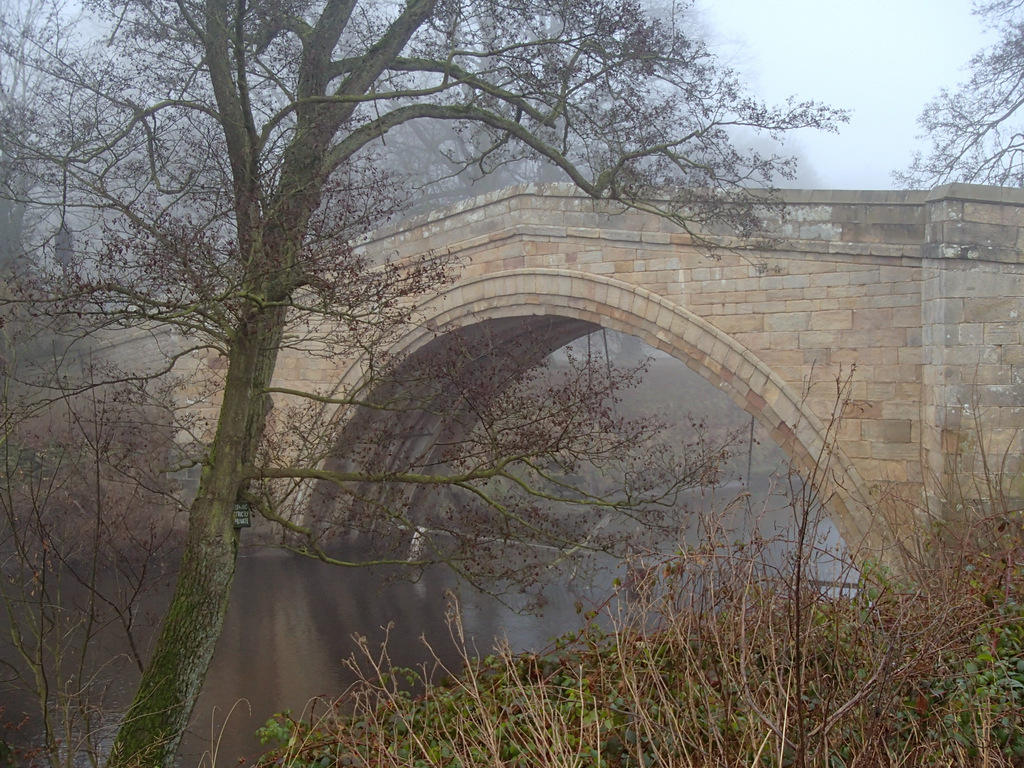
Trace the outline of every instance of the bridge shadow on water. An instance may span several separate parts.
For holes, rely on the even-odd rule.
[[[344,569],[280,552],[250,549],[241,558],[225,628],[181,759],[184,766],[197,765],[213,743],[217,750],[217,765],[234,765],[239,757],[251,757],[261,751],[253,732],[273,714],[287,708],[300,713],[314,696],[337,697],[357,679],[345,660],[360,655],[354,634],[365,636],[371,649],[385,645],[392,664],[400,667],[423,668],[429,673],[438,661],[448,670],[459,670],[462,658],[447,617],[456,609],[472,655],[488,654],[502,641],[515,651],[540,651],[550,646],[554,638],[583,627],[587,611],[604,607],[615,610],[618,598],[631,599],[641,579],[670,563],[684,542],[624,563],[601,559],[584,571],[561,572],[539,593],[512,593],[499,600],[459,581],[441,567],[428,569],[415,583],[393,578],[395,570],[381,567]],[[761,505],[760,531],[766,578],[781,577],[792,550],[793,526],[786,521],[793,513],[783,498],[758,496],[753,502]],[[826,523],[811,535],[819,552],[808,574],[827,591],[833,581],[847,582],[857,576],[845,566],[841,543],[833,526]],[[720,519],[711,534],[722,548],[751,534],[744,496],[731,519]],[[715,505],[742,488],[719,488],[694,504]],[[688,537],[691,546],[698,546],[709,531],[698,526]],[[521,612],[532,604],[537,612]]]

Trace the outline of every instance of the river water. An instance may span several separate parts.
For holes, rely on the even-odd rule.
[[[278,550],[251,547],[241,551],[224,627],[189,730],[179,750],[179,767],[234,766],[250,760],[263,751],[254,733],[271,715],[288,709],[297,717],[315,697],[338,698],[355,680],[354,672],[345,662],[357,652],[356,634],[366,637],[369,648],[379,651],[384,640],[393,665],[416,669],[437,659],[453,671],[461,667],[447,616],[457,610],[473,655],[487,654],[504,638],[514,650],[541,649],[553,638],[580,626],[582,620],[574,605],[579,599],[591,605],[597,595],[610,593],[614,566],[602,572],[603,586],[581,589],[580,584],[554,584],[543,594],[541,615],[518,614],[512,607],[527,602],[523,595],[513,595],[511,605],[460,584],[441,567],[427,570],[416,583],[395,579],[395,570],[377,567],[341,568]],[[107,748],[119,715],[129,704],[139,677],[121,633],[110,626],[91,641],[89,670],[84,676],[101,696],[105,724],[100,738]],[[13,745],[37,743],[41,732],[38,709],[12,672],[18,667],[18,656],[9,643],[11,629],[6,612],[0,610],[0,741]],[[50,680],[50,714],[59,721],[61,689],[74,691],[83,672],[74,662],[82,624],[71,624],[69,633],[49,634],[46,670]],[[138,623],[150,625],[136,631],[136,640],[144,655],[170,599],[172,583],[168,580],[148,595]],[[69,606],[81,606],[85,592],[68,587],[59,598]],[[31,623],[16,625],[19,632],[32,633],[40,629]],[[21,723],[18,733],[1,727]],[[89,765],[84,751],[76,764]]]
[[[579,628],[584,620],[577,607],[595,608],[613,593],[613,578],[628,579],[623,566],[611,562],[586,579],[556,580],[543,591],[540,615],[516,612],[530,597],[516,594],[502,602],[459,583],[443,568],[428,570],[417,583],[388,578],[394,572],[379,567],[341,568],[273,549],[244,548],[240,555],[224,628],[189,731],[178,756],[181,768],[237,766],[262,753],[254,732],[272,715],[288,708],[297,716],[315,696],[338,697],[354,682],[354,674],[345,662],[357,652],[356,633],[366,637],[371,648],[379,648],[386,638],[388,652],[395,666],[416,668],[437,658],[453,671],[460,667],[447,616],[456,607],[473,655],[487,654],[502,640],[514,650],[543,650],[556,637]],[[110,712],[123,711],[133,693],[137,675],[126,665],[120,667],[105,705]],[[25,704],[0,682],[0,705],[7,705],[7,719],[13,719]],[[782,504],[760,527],[766,534],[784,527],[789,513]],[[171,593],[169,581],[162,594],[152,597],[153,618],[158,618]],[[833,545],[839,540],[832,527],[826,526]],[[122,651],[114,644],[107,655],[113,657]],[[827,568],[819,575],[831,578]]]
[[[190,732],[181,752],[181,766],[230,766],[261,751],[253,733],[269,716],[286,708],[297,714],[316,696],[338,697],[355,679],[345,662],[358,650],[353,634],[364,635],[372,649],[385,642],[394,665],[417,668],[437,657],[452,671],[460,666],[447,617],[455,607],[474,655],[486,654],[504,640],[514,650],[544,650],[555,637],[579,629],[584,619],[578,608],[595,608],[613,596],[613,579],[629,580],[624,565],[609,561],[585,578],[557,578],[542,591],[540,614],[518,612],[531,596],[511,595],[499,600],[459,583],[442,567],[427,572],[418,582],[388,580],[388,570],[373,567],[344,569],[277,551],[253,549],[241,555],[225,626]],[[763,535],[789,539],[792,511],[780,497],[757,525]],[[842,547],[834,527],[826,519],[818,533],[826,548]],[[827,580],[840,577],[836,565],[826,557],[819,558],[816,576]],[[722,498],[691,499],[691,505],[719,506]],[[742,487],[720,489],[721,497],[733,498]],[[781,541],[775,556],[782,556],[789,547]],[[734,522],[742,529],[743,510]]]
[[[481,654],[491,651],[497,639],[505,638],[513,649],[541,649],[554,637],[579,627],[582,620],[575,607],[576,600],[591,601],[610,590],[611,575],[605,574],[603,588],[595,585],[586,590],[559,584],[546,589],[542,615],[519,614],[495,599],[459,584],[444,570],[429,571],[416,583],[388,580],[387,573],[377,568],[342,569],[285,553],[255,550],[241,556],[225,626],[195,715],[193,728],[182,747],[180,765],[211,764],[211,751],[216,750],[216,766],[235,766],[239,757],[251,757],[261,751],[253,733],[269,716],[286,708],[299,714],[314,696],[338,697],[354,680],[354,674],[345,663],[357,650],[354,634],[365,636],[371,648],[379,648],[387,637],[387,648],[394,665],[417,668],[437,655],[447,666],[458,670],[458,659],[446,615],[457,604],[465,632]]]

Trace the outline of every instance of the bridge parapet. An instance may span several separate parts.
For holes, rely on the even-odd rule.
[[[935,189],[927,194],[928,232],[924,255],[931,258],[954,259],[1011,264],[1024,263],[1024,190],[968,184],[948,184]]]

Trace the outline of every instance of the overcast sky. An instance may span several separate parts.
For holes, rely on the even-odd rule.
[[[915,121],[925,103],[944,86],[950,87],[967,78],[966,63],[987,41],[980,20],[971,14],[969,0],[696,0],[716,44],[736,69],[743,71],[751,88],[768,101],[779,102],[791,95],[817,99],[852,110],[851,121],[836,135],[801,135],[786,146],[806,158],[809,173],[801,179],[801,186],[860,189],[892,189],[891,171],[907,167],[920,131]]]

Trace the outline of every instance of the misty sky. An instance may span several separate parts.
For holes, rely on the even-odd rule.
[[[980,19],[970,14],[969,0],[696,0],[721,55],[745,74],[748,84],[765,99],[776,103],[791,95],[818,99],[853,111],[850,122],[836,135],[805,134],[787,143],[787,148],[804,156],[806,173],[797,186],[860,189],[892,189],[891,170],[907,168],[920,131],[915,121],[925,103],[944,86],[950,87],[967,78],[966,64],[987,39]]]

